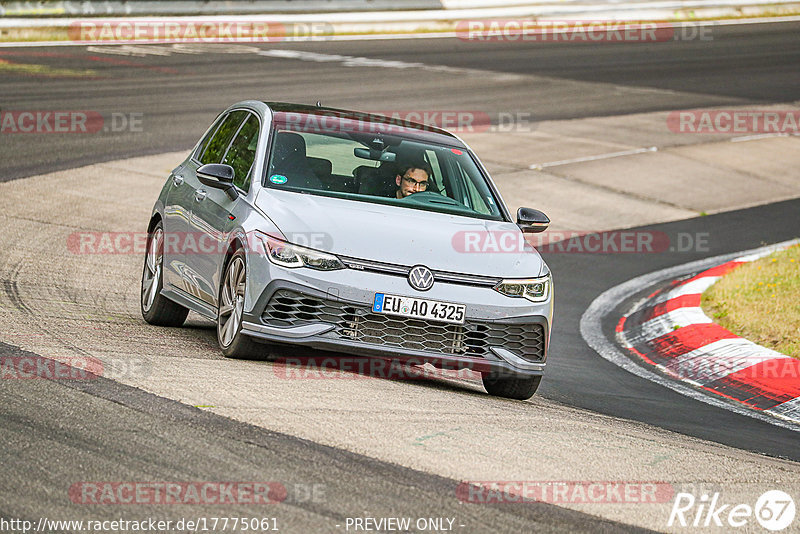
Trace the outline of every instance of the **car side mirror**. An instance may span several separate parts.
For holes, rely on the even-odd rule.
[[[518,209],[517,216],[517,224],[523,233],[539,233],[545,231],[551,222],[547,215],[540,211],[532,208],[522,207]]]
[[[238,196],[238,192],[233,185],[233,181],[235,174],[234,170],[230,165],[222,164],[205,164],[197,169],[196,173],[199,181],[204,185],[225,191],[228,196],[231,200],[235,200]]]

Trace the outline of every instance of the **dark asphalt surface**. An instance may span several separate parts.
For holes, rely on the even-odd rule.
[[[671,244],[690,242],[686,236],[699,237],[709,245],[697,251],[639,254],[576,254],[556,253],[542,254],[556,276],[557,302],[547,374],[539,393],[567,404],[608,414],[645,422],[685,434],[761,453],[800,461],[800,433],[779,427],[696,401],[649,381],[634,376],[600,357],[586,345],[579,333],[580,318],[593,300],[606,290],[640,275],[704,258],[741,251],[800,237],[800,199],[664,224],[642,227],[631,230],[661,232],[668,234]],[[637,299],[653,291],[650,287],[620,305],[603,326],[608,338],[614,340],[614,329],[618,320]]]
[[[466,74],[379,67],[351,67],[339,61],[315,62],[269,57],[246,51],[254,48],[243,45],[190,48],[192,52],[167,55],[116,55],[88,51],[86,47],[0,48],[0,109],[4,111],[79,110],[100,112],[110,123],[111,113],[142,114],[139,131],[102,132],[95,134],[2,134],[0,148],[0,181],[107,160],[190,148],[221,109],[239,100],[252,99],[313,103],[320,100],[328,106],[364,110],[477,110],[495,117],[498,112],[529,113],[533,120],[563,119],[711,106],[758,104],[798,100],[800,81],[800,22],[765,25],[709,27],[711,40],[672,41],[657,43],[611,43],[588,45],[573,43],[501,42],[479,43],[455,39],[261,44],[260,49],[302,51],[522,75],[520,79],[487,83],[494,76],[491,72]],[[35,74],[18,72],[29,65],[78,71],[72,77],[42,69]],[[596,82],[591,87],[575,82]],[[13,65],[3,69],[2,61]]]
[[[467,533],[504,532],[638,532],[642,530],[548,504],[463,504],[457,497],[458,481],[424,473],[231,420],[100,377],[82,380],[0,380],[0,455],[2,470],[0,489],[0,518],[28,520],[36,525],[42,516],[51,520],[171,520],[207,518],[274,518],[279,532],[346,532],[346,517],[370,517],[453,518],[455,531]],[[244,482],[277,483],[272,504],[248,504],[245,492],[241,504],[195,504],[188,492],[180,494],[181,504],[111,504],[118,495],[128,499],[129,493],[103,494],[87,488],[115,482],[198,482]],[[0,343],[0,357],[35,356]],[[90,495],[107,504],[84,503],[83,495]],[[92,531],[86,527],[46,530],[81,532]],[[231,524],[227,530],[218,527],[211,532],[235,532]],[[169,532],[204,531],[169,528]]]
[[[693,107],[771,103],[797,100],[800,80],[800,23],[781,24],[714,28],[713,41],[595,45],[516,43],[467,43],[452,39],[323,43],[271,44],[260,48],[299,50],[520,74],[533,76],[491,85],[490,95],[480,75],[347,67],[336,61],[319,63],[264,57],[253,52],[232,54],[212,53],[133,56],[98,54],[83,47],[0,49],[0,61],[48,67],[35,74],[7,71],[0,76],[0,108],[4,111],[49,110],[92,110],[104,115],[142,113],[142,130],[85,134],[0,134],[0,181],[96,162],[189,148],[218,112],[234,101],[250,98],[312,102],[321,99],[326,105],[360,109],[479,109],[491,114],[503,111],[531,112],[537,120],[585,117]],[[321,502],[289,502],[274,512],[288,527],[312,520],[327,524],[368,510],[371,515],[455,516],[478,531],[523,531],[532,521],[543,530],[598,530],[584,515],[552,507],[463,507],[454,497],[454,482],[234,422],[103,379],[88,382],[10,381],[0,382],[0,455],[3,459],[2,516],[37,518],[41,509],[51,509],[62,517],[124,517],[209,515],[207,507],[186,506],[176,511],[143,507],[75,507],[66,498],[67,487],[78,480],[271,480],[326,484],[326,499]],[[540,390],[543,396],[594,411],[653,424],[682,433],[770,455],[800,460],[798,434],[697,402],[620,370],[594,353],[579,336],[578,319],[592,300],[606,289],[641,274],[706,257],[800,236],[800,200],[651,227],[669,234],[708,232],[710,249],[698,252],[624,255],[547,254],[546,258],[557,277],[558,301],[548,373]],[[47,68],[92,70],[80,76],[47,75]],[[238,515],[258,516],[264,511],[243,505]],[[577,81],[598,83],[588,95]],[[3,345],[2,355],[14,354],[14,348]],[[619,86],[653,91],[620,91]]]

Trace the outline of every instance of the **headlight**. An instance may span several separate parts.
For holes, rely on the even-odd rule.
[[[550,292],[551,278],[549,272],[546,276],[537,278],[527,279],[517,279],[503,280],[494,287],[495,290],[509,297],[518,297],[525,298],[533,302],[544,302],[549,298]]]
[[[346,268],[341,261],[334,255],[321,252],[289,243],[264,234],[259,233],[258,235],[264,245],[264,251],[271,262],[282,267],[293,268],[306,267],[318,270],[328,271],[342,269]]]

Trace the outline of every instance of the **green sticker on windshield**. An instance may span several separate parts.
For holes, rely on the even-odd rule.
[[[275,174],[277,175],[272,175],[269,179],[272,183],[277,184],[283,184],[287,182],[288,180],[286,176]]]

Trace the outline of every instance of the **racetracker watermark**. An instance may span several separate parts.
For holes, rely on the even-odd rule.
[[[481,380],[481,370],[464,365],[457,368],[424,367],[424,361],[415,359],[402,360],[360,357],[294,357],[292,358],[278,358],[273,365],[273,371],[277,378],[289,380],[311,380],[328,379],[341,380],[370,378],[404,380],[426,380],[447,378],[452,379]]]
[[[0,379],[39,379],[62,380],[83,380],[96,378],[103,373],[104,367],[103,362],[93,357],[66,357],[59,360],[32,355],[30,356],[0,356]]]
[[[202,504],[261,505],[283,503],[287,498],[288,493],[285,485],[278,482],[230,481],[223,482],[213,481],[189,482],[146,482],[103,481],[99,482],[78,482],[71,485],[68,491],[69,498],[75,504],[125,505],[130,504],[171,505]]]
[[[461,20],[456,27],[456,34],[459,39],[472,42],[530,42],[553,43],[646,43],[699,40],[708,41],[712,40],[712,27],[705,25],[701,26],[693,23],[674,23],[651,21],[561,20],[491,19],[489,20]]]
[[[82,20],[71,23],[68,29],[68,36],[71,41],[85,44],[160,43],[261,43],[308,40],[313,41],[331,39],[336,32],[332,25],[322,22],[300,22],[286,23],[270,21],[248,20],[158,20],[133,19],[129,20]]]
[[[745,383],[767,381],[771,387],[780,388],[782,384],[788,390],[800,381],[800,368],[792,358],[780,358],[762,359],[756,362],[746,359],[754,353],[749,346],[733,343],[730,347],[716,346],[713,352],[703,352],[701,348],[695,358],[673,358],[658,367],[671,376],[684,380],[690,380],[704,384],[722,379],[741,381]],[[669,334],[650,344],[655,350],[668,351],[673,347],[681,345],[680,333],[676,331],[676,335]],[[741,362],[748,362],[748,366],[741,368]]]
[[[76,255],[88,255],[145,254],[151,233],[143,232],[74,232],[67,237],[66,247],[69,252]],[[172,232],[164,235],[162,251],[168,254],[202,254],[218,255],[226,253],[230,249],[231,242],[226,234],[215,234],[203,232]],[[323,232],[293,232],[276,238],[303,247],[319,250],[332,250],[334,240],[330,234]],[[266,254],[268,236],[259,232],[252,232],[238,236],[247,251]]]
[[[637,254],[675,252],[709,252],[709,233],[704,232],[690,233],[679,233],[673,236],[663,232],[627,230],[596,232],[556,231],[523,234],[517,231],[460,231],[454,234],[451,243],[454,250],[463,253],[531,253],[534,248],[541,253],[602,253],[632,253]]]
[[[796,135],[800,134],[800,111],[796,110],[685,110],[670,112],[667,118],[667,128],[675,133],[716,134],[773,134]]]
[[[345,118],[334,112],[321,111],[316,113],[297,113],[289,112],[282,114],[282,128],[295,132],[334,133],[350,132],[371,134],[396,132],[401,133],[410,128],[431,131],[443,129],[456,133],[475,133],[494,132],[498,133],[527,132],[535,130],[538,126],[531,112],[505,111],[494,113],[478,110],[382,110],[376,109],[357,114],[355,119]]]
[[[558,504],[631,504],[664,503],[669,502],[675,493],[672,485],[663,482],[623,481],[464,481],[456,487],[456,496],[461,502],[479,504],[526,503],[540,502]]]
[[[606,254],[632,253],[636,254],[678,252],[709,252],[710,233],[706,232],[682,232],[672,235],[657,231],[620,230],[595,232],[565,231],[552,231],[535,234],[524,234],[518,231],[497,231],[473,230],[456,232],[451,239],[453,249],[461,253],[530,253],[535,249],[542,253],[597,253]],[[151,233],[143,232],[74,232],[67,237],[66,248],[72,255],[142,255],[146,253]],[[216,255],[225,254],[231,246],[230,236],[203,232],[173,232],[165,233],[161,250],[167,254]],[[324,232],[296,232],[274,237],[280,241],[316,250],[333,251],[335,247],[331,234]],[[250,232],[236,237],[247,251],[264,254],[272,241],[266,235],[259,232]]]
[[[89,356],[49,358],[36,355],[28,356],[0,356],[0,379],[24,379],[75,380],[92,380],[102,377],[117,380],[132,378],[146,378],[152,374],[152,364],[147,360],[139,358],[110,358],[103,361]]]
[[[144,114],[115,112],[105,115],[97,111],[76,111],[31,110],[27,111],[0,111],[0,134],[85,134],[131,132],[138,133],[143,131]]]

